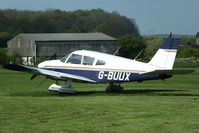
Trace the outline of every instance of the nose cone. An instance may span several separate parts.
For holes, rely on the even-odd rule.
[[[60,61],[58,60],[49,60],[51,61],[47,61],[41,62],[42,63],[38,64],[38,68],[43,68],[51,66],[52,67],[58,65],[59,65]]]
[[[42,68],[46,65],[44,64],[46,63],[42,62],[38,64],[38,68]]]

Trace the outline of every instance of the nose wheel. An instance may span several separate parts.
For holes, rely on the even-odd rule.
[[[72,80],[70,78],[69,81],[68,79],[66,83],[65,81],[65,84],[61,86],[61,84],[60,86],[58,81],[57,80],[56,84],[53,84],[47,89],[52,92],[56,92],[66,94],[74,94],[75,92],[75,91],[71,84],[72,84]]]

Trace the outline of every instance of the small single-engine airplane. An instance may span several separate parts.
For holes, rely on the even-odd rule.
[[[109,83],[109,86],[105,89],[108,91],[114,91],[124,89],[120,85],[120,83],[125,82],[130,82],[137,81],[139,82],[147,80],[154,80],[159,79],[163,80],[171,77],[176,74],[187,74],[192,72],[195,70],[172,70],[178,47],[180,40],[179,38],[175,38],[170,35],[161,46],[157,52],[153,57],[150,62],[146,63],[141,62],[113,55],[92,51],[85,50],[81,50],[75,51],[61,59],[45,61],[39,64],[38,67],[39,68],[27,66],[14,64],[7,64],[3,65],[4,68],[12,70],[29,72],[33,73],[32,80],[39,74],[45,75],[48,78],[52,79],[56,81],[56,83],[51,85],[48,89],[50,91],[55,91],[61,93],[73,93],[75,92],[72,86],[71,87],[72,80],[82,81],[94,83]],[[65,84],[61,86],[58,81],[65,81]]]

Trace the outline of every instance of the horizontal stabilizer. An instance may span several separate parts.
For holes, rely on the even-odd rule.
[[[185,69],[181,70],[183,69],[177,69],[175,70],[155,70],[150,72],[144,73],[142,74],[145,75],[179,75],[188,74],[193,72],[196,70]]]

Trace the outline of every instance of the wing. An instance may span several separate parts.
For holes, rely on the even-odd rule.
[[[43,69],[34,67],[27,66],[14,64],[6,64],[2,66],[6,69],[12,70],[19,71],[27,72],[35,74],[40,74],[45,75],[53,79],[58,79],[63,80],[72,79],[84,81],[91,82],[96,82],[94,81],[89,79],[81,76],[70,74],[63,73],[50,70]]]
[[[178,69],[174,70],[155,70],[150,72],[142,73],[144,75],[179,75],[188,74],[193,72],[196,70],[183,69],[185,70],[181,69]]]

